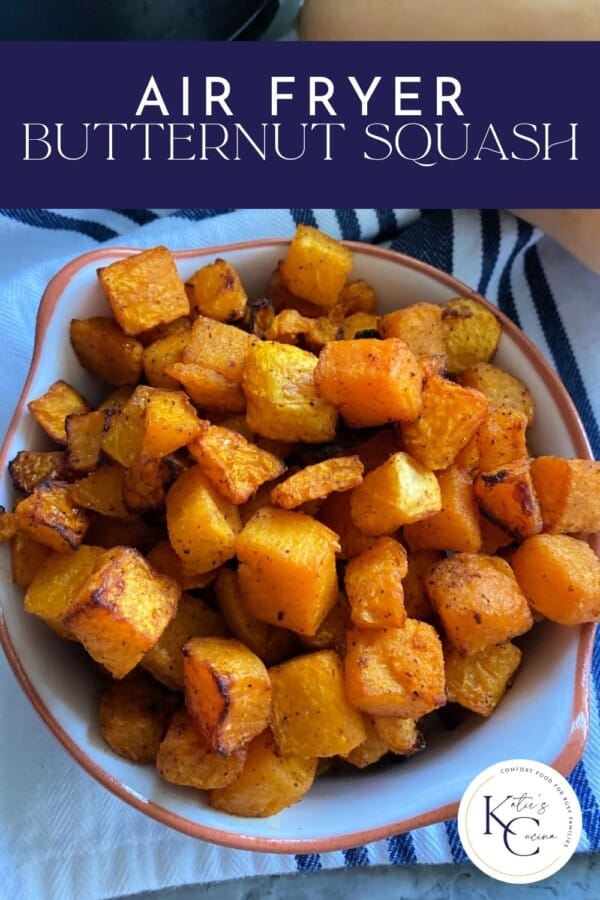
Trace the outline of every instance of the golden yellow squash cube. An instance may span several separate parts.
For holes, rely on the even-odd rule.
[[[296,296],[328,311],[336,302],[350,272],[352,265],[352,254],[350,250],[334,239],[313,227],[305,225],[299,225],[280,268],[281,279],[284,286]]]
[[[155,761],[173,709],[175,697],[167,693],[161,686],[143,673],[137,673],[130,678],[112,682],[101,692],[100,713],[100,725],[102,736],[113,750],[119,755],[136,763],[149,763]]]
[[[73,319],[70,324],[70,339],[74,350],[82,366],[94,376],[108,384],[117,386],[134,385],[139,381],[142,371],[143,346],[140,342],[125,334],[112,318],[104,317],[92,317],[85,319]]]
[[[239,319],[243,316],[247,300],[247,296],[239,276],[233,266],[224,260],[219,258],[197,270],[194,274],[186,283],[186,289],[193,309],[203,315],[222,322],[229,322]]]
[[[156,759],[157,769],[162,778],[174,784],[205,790],[225,787],[239,776],[243,768],[246,757],[246,749],[242,748],[226,756],[216,751],[210,750],[185,709],[180,709],[173,715],[166,734],[160,745]]]
[[[487,648],[474,654],[465,657],[450,645],[445,647],[445,663],[448,700],[456,703],[486,718],[491,715],[503,697],[520,664],[522,651],[510,642],[504,642]]]
[[[381,537],[374,541],[371,547],[349,561],[346,568],[344,580],[347,595],[350,606],[352,623],[357,627],[368,628],[401,627],[406,618],[402,580],[407,575],[407,558],[405,549],[399,542],[389,537]]]
[[[81,544],[89,524],[88,513],[76,505],[70,494],[71,485],[67,483],[49,481],[38,483],[29,496],[19,502],[15,509],[19,527],[35,540],[58,552],[67,552],[75,549]]]
[[[65,420],[70,415],[86,413],[90,411],[90,406],[80,394],[65,381],[60,380],[53,383],[44,394],[28,403],[28,409],[31,414],[52,440],[63,445],[67,443]]]

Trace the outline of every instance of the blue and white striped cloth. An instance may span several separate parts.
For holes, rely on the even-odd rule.
[[[45,285],[60,267],[75,256],[103,244],[147,247],[161,242],[175,250],[263,237],[291,236],[298,222],[313,224],[337,237],[385,244],[436,265],[478,289],[520,325],[554,365],[579,410],[596,457],[600,459],[600,280],[537,230],[501,210],[214,210],[6,210],[0,210],[0,333],[5,361],[0,396],[0,431],[4,433],[28,368],[37,306]],[[320,854],[282,856],[231,850],[204,844],[159,825],[119,801],[90,779],[49,735],[14,682],[5,660],[0,658],[0,721],[5,722],[0,752],[0,894],[8,897],[83,900],[252,875],[380,864],[437,863],[465,860],[454,822],[447,822],[350,850]],[[600,639],[596,640],[592,677],[591,732],[584,756],[569,778],[582,805],[584,830],[579,851],[600,850]]]

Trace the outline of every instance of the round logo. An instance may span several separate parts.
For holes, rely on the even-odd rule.
[[[481,772],[469,785],[461,800],[458,813],[458,831],[463,846],[471,861],[484,873],[497,880],[518,884],[532,883],[549,877],[565,865],[576,849],[581,833],[582,823],[580,806],[574,791],[562,775],[547,765],[530,760],[516,759],[497,763]]]

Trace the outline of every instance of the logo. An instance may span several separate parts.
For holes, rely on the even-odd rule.
[[[471,861],[484,873],[500,881],[518,884],[532,883],[549,877],[565,865],[576,849],[582,829],[581,809],[575,793],[563,776],[549,766],[530,760],[517,759],[500,762],[484,770],[470,783],[461,800],[458,813],[458,831],[463,846]]]

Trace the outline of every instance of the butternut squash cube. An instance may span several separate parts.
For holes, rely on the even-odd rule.
[[[280,482],[271,492],[271,499],[272,503],[287,509],[293,509],[313,500],[323,498],[333,492],[341,492],[350,490],[362,483],[363,466],[358,456],[335,457],[316,464],[307,466]]]
[[[14,584],[23,588],[28,588],[43,563],[53,552],[49,547],[36,541],[25,531],[18,529],[11,542],[10,552],[11,562],[11,576]]]
[[[0,506],[0,542],[4,542],[12,540],[16,534],[18,529],[18,518],[13,512],[7,512],[3,506]]]
[[[10,461],[8,468],[15,489],[25,494],[29,494],[37,484],[43,481],[68,481],[72,479],[74,474],[68,465],[66,453],[62,450],[54,451],[36,451],[22,450],[17,453],[14,459]]]
[[[555,534],[540,534],[527,539],[511,557],[511,564],[520,587],[535,611],[560,624],[569,625],[600,621],[600,561],[587,543],[567,535]]]
[[[271,713],[271,686],[269,676],[263,663],[252,651],[239,641],[231,638],[215,637],[193,637],[183,646],[184,664],[184,689],[186,708],[209,749],[227,755],[244,746],[267,727]]]
[[[186,283],[186,290],[193,309],[203,315],[221,322],[229,322],[242,318],[247,302],[247,296],[239,276],[234,267],[219,257],[214,262],[199,268]]]
[[[346,636],[350,623],[350,615],[348,605],[341,594],[338,600],[323,620],[314,635],[303,635],[300,640],[303,646],[310,650],[334,650],[342,659],[346,651]]]
[[[281,266],[280,273],[283,285],[296,296],[328,311],[336,302],[352,266],[352,254],[350,250],[329,236],[310,226],[298,225],[296,232]]]
[[[451,465],[461,449],[466,446],[490,410],[489,401],[479,392],[459,385],[438,376],[431,376],[425,380],[422,393],[422,412],[416,421],[402,424],[401,429],[405,450],[423,465],[432,470],[444,469]]]
[[[145,406],[144,431],[141,453],[148,456],[163,457],[188,444],[201,431],[201,425],[195,410],[184,392],[154,388],[150,388]]]
[[[91,408],[82,396],[71,386],[63,380],[58,380],[51,385],[43,395],[31,401],[27,404],[29,412],[52,440],[64,446],[67,442],[67,438],[65,422],[67,416],[89,412]]]
[[[336,601],[338,594],[335,554],[339,547],[336,536],[327,527],[304,514],[265,506],[247,522],[237,539],[235,549],[239,562],[239,583],[249,611],[258,619],[302,634],[313,635]]]
[[[115,386],[134,385],[139,381],[142,371],[143,347],[140,342],[125,334],[112,318],[104,317],[93,317],[85,319],[71,319],[69,334],[72,346],[82,366],[94,376],[104,382]]]
[[[73,501],[70,493],[71,485],[65,482],[49,481],[39,483],[27,497],[18,503],[15,510],[20,528],[35,540],[58,552],[66,552],[76,549],[83,540],[89,523],[88,514]]]
[[[452,374],[460,373],[476,363],[489,361],[495,353],[502,333],[502,327],[496,315],[476,299],[467,297],[454,299],[445,304],[442,313],[442,324],[444,328],[447,358],[448,372]]]
[[[352,519],[357,527],[366,534],[375,536],[394,533],[400,526],[422,519],[439,511],[442,505],[440,487],[434,474],[405,452],[401,451],[395,453],[382,465],[366,475],[361,485],[353,490],[350,503]]]
[[[102,449],[112,460],[127,468],[132,465],[142,451],[145,429],[145,412],[149,394],[154,389],[139,385],[120,409],[110,410],[107,416],[102,443]]]
[[[332,440],[335,434],[338,414],[334,406],[321,397],[314,383],[314,375],[318,359],[312,354],[295,346],[267,341],[262,341],[252,346],[248,354],[243,374],[242,385],[247,405],[247,419],[249,427],[257,434],[278,440],[318,443]]]
[[[185,571],[194,574],[211,571],[235,555],[235,537],[241,528],[241,521],[237,507],[219,493],[197,464],[182,473],[169,490],[165,499],[168,532],[171,545],[183,563]]]
[[[118,755],[137,763],[149,763],[155,761],[173,709],[173,698],[158,684],[142,673],[138,673],[132,678],[111,683],[101,692],[100,713],[100,728],[103,738]]]
[[[331,493],[321,506],[318,515],[320,521],[336,534],[340,545],[339,557],[344,560],[349,559],[357,555],[372,544],[373,538],[366,535],[353,523],[351,516],[351,492]]]
[[[424,748],[425,744],[416,719],[408,718],[400,718],[384,716],[376,716],[373,720],[376,731],[385,744],[388,750],[397,755],[408,756]]]
[[[163,457],[148,456],[141,454],[134,461],[125,471],[122,492],[123,501],[127,510],[133,513],[142,513],[159,508],[163,505],[167,490],[181,472],[181,468],[171,456]]]
[[[421,302],[399,309],[380,317],[378,327],[379,332],[383,339],[393,337],[403,340],[408,346],[417,359],[426,359],[433,356],[440,357],[444,366],[446,361],[445,331],[442,322],[442,309],[439,305]]]
[[[499,407],[492,409],[480,426],[477,435],[479,455],[479,472],[486,472],[500,468],[528,457],[526,441],[527,416],[522,411],[509,407]]]
[[[175,579],[185,591],[203,588],[215,580],[216,570],[202,573],[188,573],[183,562],[177,555],[171,546],[168,540],[161,540],[150,549],[146,555],[148,562],[158,571]]]
[[[460,653],[470,655],[525,633],[532,627],[533,619],[526,599],[509,565],[502,559],[481,554],[459,553],[434,564],[425,580],[427,592],[450,642]]]
[[[407,573],[403,580],[404,602],[406,613],[409,618],[431,621],[434,617],[434,611],[425,589],[425,578],[433,564],[445,556],[442,551],[432,550],[410,550],[407,557],[408,569]]]
[[[399,542],[389,537],[382,537],[373,542],[372,546],[348,562],[344,578],[346,592],[350,606],[351,620],[356,627],[368,628],[401,627],[406,619],[402,581],[407,572],[407,558],[405,549]]]
[[[472,478],[463,470],[453,466],[437,474],[441,495],[441,510],[426,519],[405,526],[403,536],[411,550],[426,549],[472,552],[478,552],[481,547],[481,537],[478,510],[474,495]]]
[[[182,362],[176,362],[166,366],[165,373],[182,384],[185,390],[195,404],[207,411],[227,414],[243,412],[246,407],[246,400],[240,385],[232,381],[215,371],[202,365]]]
[[[539,504],[531,476],[529,458],[480,474],[475,478],[474,485],[475,496],[482,514],[517,540],[522,540],[540,532],[543,526]]]
[[[166,247],[159,246],[122,259],[98,270],[98,277],[106,293],[116,321],[127,335],[136,335],[163,324],[169,323],[191,312],[184,285],[178,274],[173,258]]]
[[[70,489],[70,497],[73,503],[80,507],[108,516],[124,519],[128,517],[129,511],[123,502],[123,490],[125,475],[125,470],[116,463],[112,463],[95,470],[73,484]]]
[[[241,773],[246,757],[246,748],[242,748],[226,756],[207,748],[205,742],[185,709],[180,709],[172,717],[166,734],[160,745],[156,759],[157,769],[162,778],[171,783],[203,790],[222,788],[234,781]]]
[[[505,407],[511,407],[524,413],[527,418],[528,426],[532,424],[534,413],[534,401],[530,391],[524,383],[514,376],[489,362],[479,362],[467,369],[457,376],[457,380],[464,386],[478,390],[488,398],[492,408]]]
[[[194,321],[189,341],[183,353],[182,362],[189,364],[195,364],[214,371],[230,382],[241,383],[246,358],[251,348],[256,342],[256,338],[239,328],[200,315]]]
[[[500,644],[488,647],[477,653],[466,657],[450,646],[445,647],[446,684],[449,702],[454,702],[486,718],[492,714],[503,697],[520,664],[522,651],[509,641]]]
[[[179,386],[177,380],[166,374],[165,370],[168,365],[181,361],[183,352],[190,339],[191,325],[189,318],[183,318],[176,321],[182,323],[174,332],[158,339],[149,344],[143,351],[143,368],[146,380],[150,385],[161,388],[170,388],[175,389]]]
[[[385,340],[369,339],[338,341],[327,344],[321,351],[315,373],[315,384],[321,396],[338,408],[347,424],[352,427],[365,427],[385,424],[391,422],[409,422],[415,420],[421,411],[422,374],[416,359],[405,343],[397,338],[390,338]]]
[[[160,637],[175,613],[181,592],[180,586],[172,579],[153,570],[139,552],[129,547],[117,547],[107,551],[71,605],[64,619],[64,625],[83,645],[92,658],[106,668],[114,678],[121,679],[140,662],[146,652]]]
[[[343,340],[363,339],[376,336],[379,317],[375,315],[364,312],[356,312],[345,317],[341,322],[342,336]]]
[[[274,815],[298,801],[309,791],[314,781],[318,760],[280,753],[270,728],[266,730],[249,744],[244,767],[240,775],[226,787],[213,790],[208,801],[212,807],[230,814],[245,817],[265,817]]]
[[[354,708],[373,716],[388,716],[417,719],[446,703],[442,644],[434,628],[429,624],[408,618],[403,628],[375,629],[366,630],[354,629],[349,632],[347,652],[344,663],[346,694]]]
[[[359,312],[370,314],[375,313],[376,307],[376,293],[373,287],[360,278],[355,280],[346,282],[338,296],[337,304],[341,306],[346,316]]]
[[[356,768],[362,769],[377,762],[388,753],[389,749],[386,743],[380,736],[375,726],[373,717],[363,715],[363,723],[366,734],[365,740],[344,757],[345,761]]]
[[[531,476],[540,507],[544,530],[556,533],[594,533],[600,530],[600,462],[587,460],[565,459],[549,456],[541,456],[531,461]]]
[[[107,416],[106,410],[96,410],[88,413],[67,416],[65,423],[67,439],[67,457],[69,466],[76,472],[90,472],[101,464],[103,435]]]

